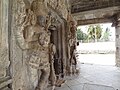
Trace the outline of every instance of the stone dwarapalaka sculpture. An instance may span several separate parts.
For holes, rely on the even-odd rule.
[[[24,21],[22,25],[23,29],[22,27],[23,32],[23,36],[26,44],[25,44],[26,46],[28,58],[27,57],[28,61],[27,64],[29,67],[30,77],[30,81],[34,84],[36,81],[35,76],[38,76],[38,82],[37,80],[38,84],[36,88],[35,87],[34,85],[34,89],[37,90],[44,90],[46,84],[48,80],[50,72],[49,53],[50,34],[50,32],[48,30],[48,28],[50,24],[49,24],[51,20],[49,14],[47,18],[47,15],[46,17],[41,15],[42,16],[36,16],[36,15],[31,9],[27,9],[26,12],[26,16]]]
[[[29,77],[29,82],[31,86],[30,87],[31,90],[43,90],[46,88],[49,78],[53,87],[56,83],[56,78],[53,65],[53,58],[55,51],[55,49],[53,49],[53,51],[49,48],[53,48],[55,46],[51,43],[50,45],[50,38],[51,34],[48,30],[48,29],[51,24],[51,14],[49,13],[45,3],[46,0],[34,0],[29,7],[30,8],[25,8],[25,11],[23,7],[23,9],[24,13],[22,14],[26,16],[21,16],[20,25],[17,32],[17,37],[16,37],[18,42],[23,42],[18,44],[20,48],[25,50],[27,58],[26,59],[27,70],[29,74],[28,79]],[[55,88],[51,89],[53,90]]]
[[[38,82],[38,86],[37,84],[36,90],[44,90],[44,88],[48,79],[50,71],[49,54],[49,50],[50,36],[50,32],[45,28],[48,26],[44,27],[40,26],[39,22],[40,23],[41,23],[40,20],[38,20],[35,14],[29,9],[29,11],[27,12],[31,12],[31,14],[27,14],[31,16],[26,16],[26,21],[24,23],[24,28],[23,32],[25,41],[27,46],[28,52],[28,59],[29,59],[27,63],[30,67],[30,71],[32,75],[30,75],[31,77],[31,82],[36,82],[32,79],[34,79],[34,76],[39,75]],[[34,72],[35,70],[33,69],[36,69],[36,72]],[[26,25],[27,24],[29,25]]]

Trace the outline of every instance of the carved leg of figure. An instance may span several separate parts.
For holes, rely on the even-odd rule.
[[[44,88],[49,77],[50,69],[49,68],[45,69],[47,68],[41,70],[41,72],[42,72],[38,82],[38,86],[37,86],[36,90],[44,90]]]

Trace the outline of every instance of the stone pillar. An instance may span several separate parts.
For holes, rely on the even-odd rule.
[[[2,25],[1,26],[2,22],[1,24],[2,15],[1,12],[2,14],[1,10],[2,12],[1,7],[2,7],[1,3],[1,0],[0,1],[0,48],[1,46],[2,35],[1,37],[2,33],[1,27]]]
[[[65,25],[62,25],[62,55],[63,67],[63,75],[66,75],[66,50],[65,43],[66,45],[65,41],[66,42],[65,38],[66,40],[65,35]],[[64,23],[64,22],[63,21],[63,23]]]
[[[118,15],[117,16],[116,22],[117,22],[115,27],[116,29],[116,35],[115,33],[116,37],[116,66],[119,66],[120,68],[120,14]]]
[[[7,76],[8,75],[7,72],[10,62],[9,61],[9,51],[8,36],[8,4],[9,4],[8,0],[0,0],[0,78],[3,78]]]

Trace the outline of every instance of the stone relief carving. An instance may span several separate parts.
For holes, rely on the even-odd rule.
[[[51,23],[51,16],[50,12],[49,14],[47,8],[44,2],[44,0],[35,0],[31,3],[31,7],[30,8],[26,8],[24,2],[22,1],[20,2],[23,7],[18,11],[22,11],[22,13],[18,13],[18,17],[20,18],[17,22],[18,27],[19,27],[17,31],[15,31],[18,44],[18,45],[23,51],[26,50],[27,52],[27,59],[26,64],[28,65],[30,76],[30,81],[34,84],[36,84],[33,82],[37,82],[37,85],[34,85],[34,86],[33,89],[38,90],[44,90],[48,80],[50,72],[49,54],[49,50],[50,36],[51,35],[48,29]],[[38,80],[38,81],[35,80],[39,79]]]
[[[60,16],[66,19],[67,19],[68,10],[67,3],[65,3],[69,1],[63,0],[48,0],[48,5],[50,5],[53,9],[57,11],[59,15],[62,15]]]
[[[34,0],[31,5],[31,9],[36,15],[37,16],[41,16],[45,17],[48,13],[47,2],[46,0]]]
[[[12,26],[15,26],[14,31],[17,47],[19,46],[19,47],[23,52],[25,51],[26,58],[22,58],[22,62],[25,62],[27,67],[27,73],[29,73],[27,77],[29,77],[29,82],[27,82],[32,84],[28,85],[28,87],[33,84],[32,88],[30,87],[31,90],[44,90],[47,84],[49,78],[52,85],[53,86],[55,86],[56,82],[56,76],[54,70],[53,63],[54,65],[53,58],[55,51],[49,51],[51,46],[56,47],[50,43],[50,36],[51,34],[48,29],[52,29],[57,26],[56,23],[52,24],[53,26],[54,27],[50,27],[52,22],[56,22],[56,20],[54,21],[51,16],[51,12],[49,12],[46,1],[47,2],[49,1],[45,0],[31,0],[33,1],[27,0],[14,0],[16,3],[15,8],[13,8],[15,14],[14,15],[14,20],[16,24]],[[61,1],[60,0],[58,1],[60,2],[55,5],[60,4]],[[26,3],[27,1],[31,3],[27,4]],[[60,83],[64,81],[57,81]],[[58,6],[58,10],[59,8],[61,6]],[[28,90],[30,89],[26,89],[24,90]],[[53,18],[56,19],[56,17]],[[58,63],[61,64],[61,62]],[[50,20],[52,19],[53,21]],[[23,56],[24,57],[24,53]]]
[[[38,69],[40,74],[42,74],[39,77],[38,82],[38,86],[37,84],[36,90],[44,90],[44,88],[48,79],[50,71],[49,58],[49,47],[50,37],[50,33],[51,32],[47,31],[48,26],[46,25],[48,24],[47,21],[44,27],[41,27],[39,24],[40,23],[41,23],[39,19],[37,22],[38,24],[34,24],[36,25],[32,27],[33,26],[28,26],[28,30],[30,31],[27,31],[32,33],[28,35],[27,40],[28,44],[30,48],[30,53],[29,62],[28,64],[33,68]],[[25,30],[27,30],[26,28]],[[32,31],[33,30],[35,31]]]
[[[69,56],[69,65],[67,66],[68,68],[67,72],[68,71],[67,73],[69,74],[73,74],[78,72],[76,69],[77,62],[75,54],[76,46],[76,24],[71,15],[72,14],[69,14],[67,20],[68,18],[68,25],[69,29],[68,38],[68,45],[69,43],[68,48],[68,52],[70,53]]]

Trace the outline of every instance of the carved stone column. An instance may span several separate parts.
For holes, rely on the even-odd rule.
[[[9,0],[0,0],[0,90],[6,90],[4,89],[8,90],[8,85],[12,83],[12,81],[9,75],[10,75],[9,70],[10,70],[9,66],[10,64],[10,62],[9,59],[10,61],[9,56],[9,40],[8,42],[9,35],[8,30],[9,32],[8,28],[9,30],[8,25],[8,12]]]
[[[116,25],[115,24],[116,31],[116,66],[120,66],[120,13],[118,16],[117,14]]]
[[[1,42],[2,36],[1,36],[2,34],[1,25],[2,27],[1,23],[2,25],[1,21],[2,17],[1,12],[2,14],[1,10],[2,12],[1,7],[2,7],[1,4],[1,0],[0,1],[0,48],[1,46]]]
[[[10,62],[9,61],[9,54],[8,39],[8,0],[0,0],[0,78],[6,77],[7,75],[7,70],[9,66]]]
[[[61,41],[62,45],[62,56],[63,68],[63,76],[67,75],[66,74],[66,63],[67,65],[66,58],[67,60],[66,55],[66,43],[65,30],[65,25],[62,25],[62,43]],[[64,21],[64,23],[65,23],[65,22]]]

